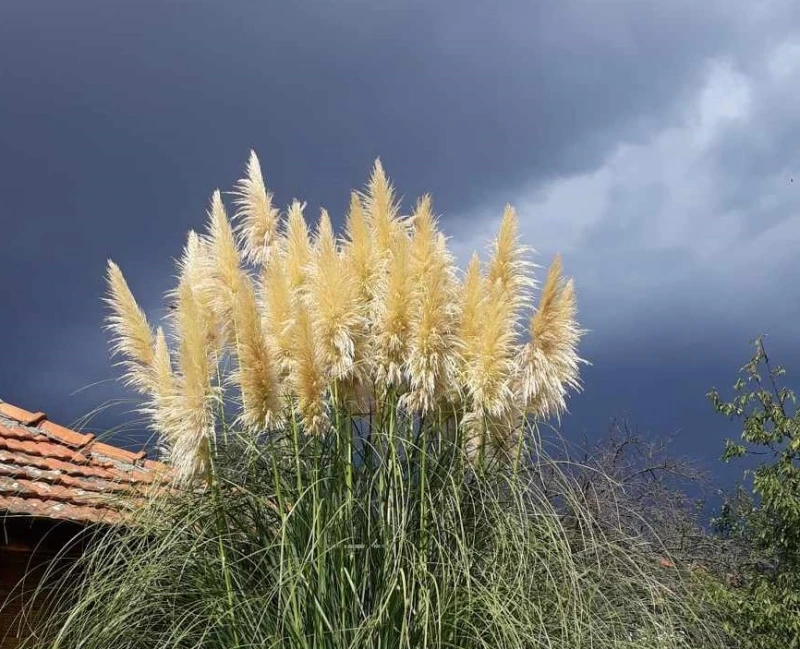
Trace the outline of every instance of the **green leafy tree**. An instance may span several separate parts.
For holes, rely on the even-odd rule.
[[[727,609],[727,625],[741,646],[761,649],[800,647],[800,414],[793,391],[784,385],[785,368],[771,364],[763,343],[763,336],[754,341],[755,354],[743,368],[734,386],[735,396],[731,401],[724,401],[715,388],[708,395],[716,411],[742,424],[741,440],[735,442],[727,439],[723,458],[726,462],[745,457],[759,458],[755,468],[745,470],[743,483],[725,502],[714,526],[718,534],[738,549],[736,570],[727,576],[730,588],[717,593]]]

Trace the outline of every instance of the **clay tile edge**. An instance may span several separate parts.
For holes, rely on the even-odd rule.
[[[91,453],[112,459],[124,461],[133,464],[146,458],[146,451],[132,452],[100,442],[95,442],[89,449]]]
[[[54,437],[58,440],[70,446],[80,448],[90,443],[96,436],[90,433],[83,434],[52,422],[45,420],[38,425],[38,429],[42,431],[49,436]]]
[[[44,412],[37,412],[33,413],[24,409],[2,401],[0,401],[0,413],[27,426],[36,426],[47,419]]]
[[[169,472],[170,468],[169,466],[160,461],[143,458],[143,467],[149,471],[162,472]]]

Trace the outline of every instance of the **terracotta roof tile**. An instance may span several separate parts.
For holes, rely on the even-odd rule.
[[[58,470],[50,467],[43,469],[28,465],[15,463],[7,464],[0,461],[0,480],[4,477],[21,478],[38,481],[44,483],[60,484],[72,488],[83,490],[95,490],[100,489],[110,493],[124,491],[132,489],[129,484],[94,478],[88,478],[66,474]]]
[[[10,425],[11,426],[5,426],[0,422],[0,437],[7,439],[13,439],[29,441],[34,441],[37,439],[37,435],[28,428],[26,427]]]
[[[60,519],[86,523],[118,523],[124,518],[120,513],[108,508],[103,508],[74,505],[68,503],[0,495],[0,509],[11,515],[25,515]]]
[[[36,427],[40,430],[43,430],[48,436],[53,438],[70,446],[80,447],[86,445],[96,437],[92,434],[82,434],[49,421],[44,420]]]
[[[93,444],[91,450],[91,454],[122,461],[132,463],[142,460],[146,457],[146,452],[141,452],[135,453],[116,447],[100,442]]]
[[[116,522],[122,519],[124,511],[137,503],[145,488],[161,488],[168,485],[170,469],[162,463],[146,459],[144,452],[135,453],[96,440],[93,434],[81,433],[48,421],[43,413],[34,413],[0,401],[0,512],[9,515],[37,516],[85,522]]]
[[[17,421],[27,426],[34,426],[45,419],[46,419],[46,415],[42,412],[31,413],[31,412],[4,402],[0,401],[0,414],[4,415],[9,418]]]
[[[12,451],[20,451],[45,457],[50,457],[71,462],[75,464],[85,464],[89,461],[85,456],[63,445],[54,443],[23,440],[13,437],[0,438],[0,448],[5,448]]]
[[[9,495],[78,504],[107,505],[110,499],[111,494],[104,491],[99,491],[91,485],[86,485],[90,489],[70,487],[36,480],[22,479],[0,476],[0,495]]]
[[[153,471],[162,471],[165,465],[163,463],[155,461],[145,458],[142,463],[145,469]]]
[[[59,472],[59,474],[92,477],[100,478],[110,480],[114,480],[116,476],[114,472],[104,467],[95,464],[84,466],[72,464],[52,458],[46,458],[39,456],[32,456],[24,453],[12,452],[0,449],[0,462],[11,462],[23,466],[28,466],[43,470],[50,470]]]

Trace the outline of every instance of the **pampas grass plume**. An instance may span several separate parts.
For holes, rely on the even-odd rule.
[[[145,395],[153,386],[153,334],[145,314],[136,301],[119,267],[112,261],[108,259],[107,270],[107,283],[108,293],[105,300],[112,312],[107,319],[107,327],[111,333],[111,355],[124,357],[120,364],[124,369],[124,381]]]
[[[410,308],[409,347],[406,373],[410,391],[404,400],[411,409],[425,414],[431,411],[447,396],[453,396],[458,391],[457,378],[459,345],[458,340],[458,288],[452,259],[438,230],[430,196],[426,195],[419,201],[412,217],[413,233],[409,251]]]
[[[245,260],[252,264],[265,265],[268,261],[277,237],[279,212],[273,205],[273,196],[267,189],[264,182],[259,161],[255,152],[251,150],[245,177],[237,182],[234,194],[237,208],[234,218],[239,221],[238,232]]]
[[[579,378],[579,365],[586,362],[578,356],[577,347],[584,332],[576,322],[577,307],[573,281],[563,278],[561,257],[557,255],[550,268],[536,309],[530,320],[530,342],[525,346],[522,356],[520,378],[520,394],[525,408],[539,418],[558,417],[567,409],[565,399],[568,387],[578,391],[581,386]]]

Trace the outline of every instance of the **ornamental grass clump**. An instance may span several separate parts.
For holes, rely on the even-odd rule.
[[[692,647],[716,645],[693,607],[693,596],[676,573],[664,572],[636,539],[607,540],[564,471],[546,457],[537,442],[536,423],[564,413],[568,391],[580,388],[578,344],[583,332],[576,320],[575,290],[556,259],[539,293],[513,208],[507,207],[485,261],[474,255],[464,274],[457,267],[427,195],[406,216],[379,161],[363,192],[352,192],[343,236],[337,236],[327,211],[309,228],[303,203],[295,200],[282,215],[275,207],[254,152],[234,193],[237,210],[230,219],[219,192],[213,193],[205,233],[190,233],[169,299],[173,308],[164,326],[153,331],[116,265],[108,263],[109,330],[127,382],[142,395],[141,411],[162,441],[166,460],[174,469],[175,484],[121,528],[105,533],[77,567],[85,577],[79,586],[58,583],[70,605],[36,636],[37,646],[101,648],[268,647],[338,648],[451,647],[521,648]]]
[[[514,208],[507,206],[485,264],[475,258],[462,278],[440,230],[430,195],[422,197],[408,216],[401,215],[394,189],[377,161],[364,193],[352,193],[344,237],[337,237],[325,209],[312,229],[304,218],[305,205],[296,201],[281,215],[263,181],[259,162],[254,152],[234,194],[237,211],[230,219],[218,190],[212,196],[205,233],[191,233],[178,268],[178,287],[173,291],[174,311],[166,327],[173,344],[156,355],[156,337],[117,266],[109,262],[108,278],[112,350],[121,357],[126,381],[146,397],[145,415],[163,440],[181,482],[210,475],[210,450],[220,432],[219,407],[234,405],[236,428],[251,434],[284,434],[296,427],[301,435],[329,436],[335,432],[334,412],[344,407],[348,415],[372,422],[378,409],[390,408],[416,421],[432,417],[448,423],[475,464],[506,453],[522,444],[523,421],[559,415],[565,408],[566,390],[579,388],[577,345],[583,332],[577,324],[573,285],[563,277],[558,258],[551,268],[537,307],[533,307],[534,281],[526,249],[520,242]]]

